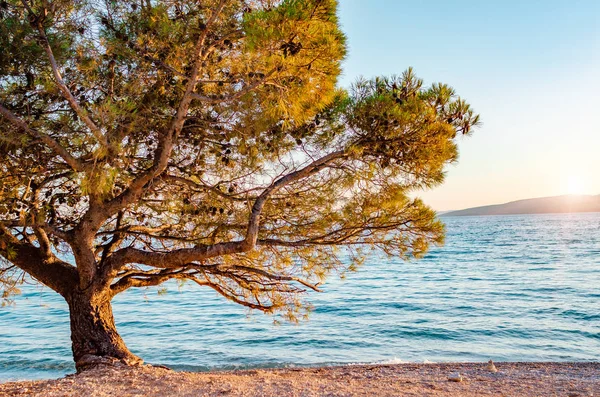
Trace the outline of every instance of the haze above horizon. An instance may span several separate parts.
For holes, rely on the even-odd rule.
[[[515,206],[519,206],[523,214],[547,213],[565,213],[588,212],[600,212],[600,195],[590,194],[568,194],[566,195],[539,197],[524,198],[502,203],[492,203],[474,207],[463,208],[459,208],[452,210],[440,211],[440,214],[467,212],[475,210],[486,210],[493,207],[503,208],[505,207],[510,208]],[[486,215],[485,211],[480,214]],[[504,214],[502,213],[491,213],[494,214]]]
[[[440,211],[494,204],[529,198],[573,194],[600,194],[600,178],[595,175],[600,168],[600,128],[595,118],[600,106],[600,31],[600,3],[595,0],[530,2],[511,0],[500,3],[480,2],[473,0],[419,2],[374,0],[367,2],[359,0],[340,0],[340,15],[342,26],[348,37],[349,54],[345,62],[341,85],[347,87],[360,76],[399,74],[410,66],[429,84],[439,81],[449,84],[481,114],[483,124],[472,136],[460,141],[460,162],[448,168],[448,176],[443,186],[417,194],[435,209]]]

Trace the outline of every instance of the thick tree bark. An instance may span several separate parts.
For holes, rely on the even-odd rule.
[[[12,233],[0,226],[0,256],[9,262],[13,264],[37,280],[63,296],[67,296],[78,283],[79,277],[77,269],[71,265],[58,259],[54,254],[47,255],[39,248],[16,238]]]
[[[70,311],[70,317],[72,349],[76,367],[78,372],[90,367],[100,364],[112,364],[120,362],[127,365],[141,365],[144,361],[129,351],[116,329],[110,299],[108,294],[94,294],[87,292],[82,293],[74,292],[67,299]]]

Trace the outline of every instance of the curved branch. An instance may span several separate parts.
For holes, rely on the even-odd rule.
[[[208,281],[203,281],[199,280],[195,277],[187,278],[199,285],[204,286],[208,286],[216,291],[221,295],[230,300],[243,306],[262,311],[266,313],[272,312],[276,308],[272,305],[268,306],[257,304],[240,299],[234,295],[226,292],[222,287],[215,283]]]
[[[7,108],[0,104],[0,114],[10,121],[11,123],[31,137],[37,138],[41,140],[70,166],[74,171],[83,171],[85,168],[84,164],[74,157],[61,145],[57,141],[45,134],[34,130],[29,127],[26,122],[19,118]]]
[[[7,229],[0,225],[0,256],[27,273],[37,280],[65,297],[69,295],[77,284],[79,280],[78,272],[75,268],[67,263],[60,260],[50,253],[50,255],[39,248],[18,239]]]
[[[183,278],[189,278],[187,274],[182,274],[180,270],[175,272],[161,272],[157,273],[139,272],[130,273],[124,276],[115,283],[110,286],[111,294],[112,297],[133,287],[138,288],[154,286],[160,285],[164,282],[174,278],[182,279]]]
[[[364,242],[358,241],[347,242],[347,240],[363,232],[384,231],[389,231],[397,229],[402,226],[406,226],[414,220],[408,219],[400,222],[396,222],[379,225],[370,225],[366,223],[359,225],[343,227],[321,235],[309,238],[299,240],[291,241],[270,238],[257,240],[257,245],[267,246],[296,247],[300,247],[310,245],[340,245],[365,244]],[[376,219],[369,219],[372,221]]]
[[[317,292],[321,292],[317,285],[312,284],[304,280],[297,277],[278,275],[267,272],[263,270],[247,266],[237,265],[233,265],[231,266],[227,266],[227,270],[228,269],[238,270],[255,274],[266,278],[270,280],[279,281],[294,281],[299,283]]]
[[[199,191],[203,191],[212,193],[226,199],[233,201],[237,201],[244,202],[248,201],[248,197],[237,197],[244,192],[239,193],[231,194],[226,193],[214,186],[209,186],[200,184],[189,179],[183,177],[166,174],[161,176],[161,180],[174,182],[181,183]]]
[[[34,18],[31,24],[33,28],[37,30],[40,35],[40,41],[48,57],[55,80],[60,91],[71,107],[88,127],[101,145],[108,148],[108,143],[106,138],[98,126],[91,120],[86,111],[82,108],[65,83],[60,73],[58,64],[56,60],[45,31],[41,21],[39,18]],[[33,12],[25,0],[22,2],[33,16]]]
[[[344,150],[339,150],[314,161],[305,167],[299,170],[286,175],[280,178],[270,185],[255,201],[251,211],[245,242],[249,247],[254,247],[257,240],[260,222],[260,215],[265,204],[270,195],[276,192],[283,187],[297,181],[312,175],[318,172],[333,161],[348,156]]]
[[[242,241],[219,243],[212,245],[201,245],[191,248],[184,248],[175,250],[168,252],[151,252],[131,247],[122,248],[110,256],[107,262],[111,264],[113,271],[118,271],[124,266],[131,263],[135,263],[162,269],[173,269],[182,267],[193,262],[205,260],[219,256],[245,252],[248,250],[243,239]]]
[[[209,245],[199,245],[193,248],[184,248],[168,252],[150,252],[131,247],[124,248],[117,251],[107,260],[110,267],[109,272],[115,272],[131,262],[159,268],[171,269],[180,267],[192,262],[201,261],[220,256],[248,252],[256,246],[260,222],[260,215],[267,199],[274,193],[289,184],[317,173],[333,161],[347,156],[345,151],[339,150],[314,161],[305,167],[299,170],[286,175],[278,179],[262,192],[255,201],[251,211],[245,239],[238,241],[226,242]]]

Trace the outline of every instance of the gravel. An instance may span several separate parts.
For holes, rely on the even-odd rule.
[[[39,381],[25,381],[0,384],[0,396],[42,396],[46,397],[65,396],[89,397],[120,396],[353,396],[559,396],[575,397],[592,396],[600,397],[600,363],[501,363],[495,363],[498,372],[490,371],[487,363],[407,364],[381,365],[358,365],[311,368],[295,368],[196,373],[180,372],[149,366],[133,368],[127,367],[100,367],[57,380]],[[458,373],[462,378],[461,382],[448,381],[450,376]]]

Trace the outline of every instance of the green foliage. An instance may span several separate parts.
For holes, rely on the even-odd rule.
[[[330,273],[355,270],[373,249],[406,259],[421,257],[431,244],[442,244],[444,231],[434,212],[414,196],[415,191],[442,183],[446,164],[457,161],[457,135],[468,135],[480,119],[446,84],[425,87],[410,68],[400,76],[358,81],[349,91],[335,87],[347,46],[336,16],[336,0],[121,1],[29,1],[29,11],[21,1],[11,0],[0,11],[0,47],[11,56],[0,58],[0,104],[29,127],[28,131],[0,112],[0,222],[22,241],[35,241],[46,232],[54,252],[76,252],[65,236],[81,229],[83,219],[101,220],[90,245],[99,269],[118,248],[134,247],[154,254],[245,239],[254,201],[275,181],[335,152],[339,155],[316,170],[284,186],[269,197],[262,210],[257,244],[252,250],[183,265],[166,274],[164,269],[149,270],[131,263],[116,276],[115,282],[137,272],[143,280],[182,279],[194,267],[196,280],[234,301],[269,312],[282,311],[292,320],[307,307],[300,298],[307,287],[321,284]],[[112,212],[98,210],[106,204],[121,203],[136,181],[160,168],[160,155],[169,155],[163,170],[143,184],[137,198]],[[49,44],[65,87],[61,87],[53,71],[44,40]],[[63,149],[81,165],[75,167],[57,147]],[[10,251],[0,249],[0,254],[10,262]]]

